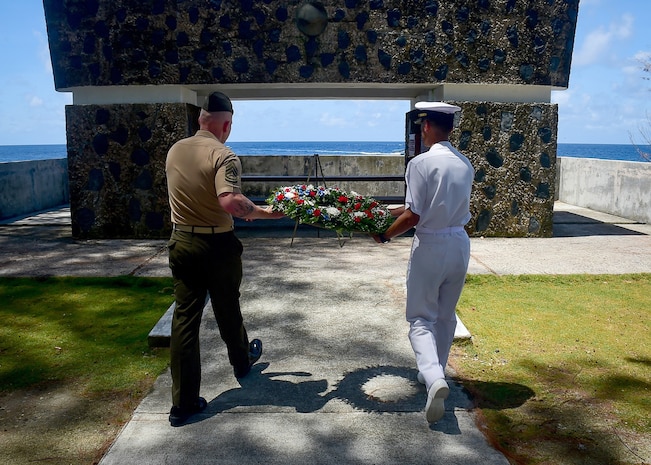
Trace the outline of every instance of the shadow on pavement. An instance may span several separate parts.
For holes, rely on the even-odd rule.
[[[553,237],[575,237],[598,236],[646,235],[642,233],[620,226],[616,224],[603,222],[596,219],[570,212],[564,211],[555,211],[553,215]]]

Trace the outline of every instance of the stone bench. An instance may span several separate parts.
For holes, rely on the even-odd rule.
[[[170,347],[171,327],[173,315],[176,306],[176,302],[173,302],[167,310],[148,334],[148,343],[149,347]]]
[[[173,302],[154,327],[150,332],[148,336],[148,343],[150,347],[169,347],[170,343],[172,317],[176,306],[176,302]],[[457,340],[467,340],[471,339],[471,334],[461,320],[458,318],[454,338]],[[205,300],[207,304],[209,299]]]
[[[176,302],[174,301],[169,307],[149,333],[148,336],[148,345],[151,347],[170,347],[171,330],[173,314],[176,307]],[[207,294],[204,306],[207,305],[210,300],[210,296]]]

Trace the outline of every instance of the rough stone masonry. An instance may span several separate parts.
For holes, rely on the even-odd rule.
[[[56,90],[73,92],[73,104],[66,108],[71,213],[74,237],[166,237],[170,230],[164,171],[165,154],[173,142],[196,131],[196,118],[202,99],[212,90],[222,90],[234,97],[258,96],[298,98],[328,92],[343,97],[442,98],[463,108],[452,140],[471,160],[477,172],[472,199],[472,219],[467,228],[470,235],[545,237],[551,235],[556,163],[557,108],[545,96],[568,85],[579,0],[327,0],[323,2],[295,0],[44,0]]]

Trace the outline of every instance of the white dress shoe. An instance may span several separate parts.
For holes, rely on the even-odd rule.
[[[445,413],[445,409],[444,400],[449,396],[449,387],[444,379],[438,379],[433,383],[428,392],[428,396],[425,411],[426,409],[426,418],[429,423],[435,422],[441,419]]]

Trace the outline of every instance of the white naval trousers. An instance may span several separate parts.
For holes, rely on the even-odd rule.
[[[464,285],[470,254],[470,239],[463,228],[448,228],[454,231],[423,233],[416,232],[413,240],[406,280],[407,291],[406,318],[410,324],[409,338],[415,354],[417,367],[424,378],[427,389],[437,380],[445,377],[445,370],[456,327],[456,307]]]

